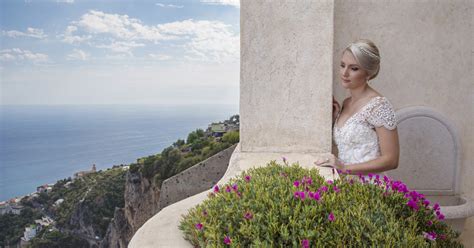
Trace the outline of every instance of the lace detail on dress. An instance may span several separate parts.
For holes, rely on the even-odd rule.
[[[390,130],[396,129],[396,120],[395,113],[391,104],[385,97],[375,97],[368,102],[364,107],[348,119],[346,121],[343,126],[339,128],[336,124],[339,117],[338,115],[334,125],[334,131],[333,136],[339,152],[339,158],[344,163],[351,164],[367,162],[380,156],[380,150],[378,137],[374,128],[383,126]]]
[[[393,107],[390,103],[386,98],[380,98],[375,100],[369,108],[372,107],[370,110],[370,114],[367,116],[367,120],[371,125],[375,127],[379,127],[383,126],[389,130],[392,130],[396,128],[396,123],[397,123]]]

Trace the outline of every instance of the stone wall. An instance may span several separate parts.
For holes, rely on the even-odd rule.
[[[200,163],[176,175],[165,180],[162,184],[160,197],[158,205],[160,210],[169,205],[196,194],[211,188],[216,184],[219,179],[221,179],[227,169],[231,155],[235,149],[236,145],[234,145],[224,150]]]

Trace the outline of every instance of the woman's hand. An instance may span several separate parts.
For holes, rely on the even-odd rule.
[[[315,165],[323,167],[331,167],[343,171],[345,170],[345,166],[344,165],[337,157],[332,154],[330,154],[325,158],[321,158],[314,162]]]
[[[341,108],[340,105],[334,97],[333,95],[333,104],[332,102],[333,108],[332,112],[333,116],[333,125]]]

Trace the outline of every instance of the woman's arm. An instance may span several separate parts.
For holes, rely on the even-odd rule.
[[[333,100],[332,104],[333,108],[332,112],[333,118],[333,122],[332,122],[334,126],[334,124],[335,120],[341,109],[340,105],[337,101],[333,95]]]
[[[334,165],[334,167],[343,171],[347,171],[351,174],[360,174],[375,173],[395,169],[398,167],[399,157],[399,145],[398,134],[397,129],[391,130],[386,129],[382,126],[375,129],[379,140],[381,155],[377,158],[363,163],[347,165],[344,165],[336,159]]]

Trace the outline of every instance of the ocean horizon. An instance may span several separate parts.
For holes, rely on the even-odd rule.
[[[206,129],[210,123],[226,120],[233,115],[238,114],[238,105],[207,104],[191,105],[140,105],[0,105],[0,201],[29,194],[36,191],[36,187],[48,183],[54,183],[58,180],[70,177],[77,171],[88,170],[95,164],[98,170],[110,168],[115,165],[125,165],[135,162],[139,158],[159,153],[178,139],[186,139],[188,133],[199,128]]]

